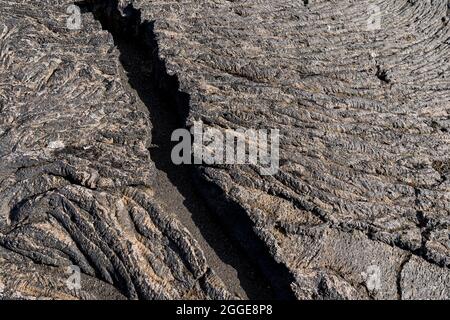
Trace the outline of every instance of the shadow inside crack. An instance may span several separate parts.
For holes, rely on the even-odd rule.
[[[111,33],[120,55],[120,61],[126,73],[128,83],[149,110],[152,127],[152,146],[150,150],[150,156],[158,171],[155,183],[155,197],[182,222],[196,239],[205,253],[208,263],[225,283],[230,291],[244,298],[263,300],[270,299],[293,299],[293,294],[289,287],[293,280],[286,268],[276,263],[267,251],[263,243],[254,233],[250,222],[245,212],[228,204],[226,211],[232,210],[235,214],[224,224],[224,219],[218,219],[209,207],[202,196],[195,190],[194,185],[218,193],[217,188],[201,180],[192,165],[174,165],[171,159],[172,148],[176,143],[171,142],[172,131],[183,127],[188,115],[189,96],[178,91],[179,86],[177,78],[167,74],[164,64],[158,57],[158,45],[155,39],[153,22],[142,22],[140,11],[129,5],[119,12],[116,0],[108,1],[87,0],[76,4],[85,12],[92,12],[104,29]],[[238,240],[229,238],[226,228],[239,230]],[[217,206],[224,210],[223,203]],[[245,242],[245,251],[240,247]],[[261,269],[261,263],[255,260],[261,260],[264,265]],[[271,280],[269,274],[274,275]]]

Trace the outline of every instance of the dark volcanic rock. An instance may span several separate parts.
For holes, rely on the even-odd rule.
[[[153,196],[154,167],[149,157],[151,130],[147,109],[121,79],[118,51],[114,48],[112,36],[90,15],[83,16],[81,29],[72,31],[66,28],[68,1],[0,1],[0,167],[0,298],[95,298],[198,299],[231,297],[209,266],[197,243],[171,212],[164,212]],[[65,274],[71,264],[81,269],[81,290],[65,285],[71,274]]]
[[[177,97],[179,115],[188,129],[198,120],[218,129],[280,129],[280,170],[274,175],[261,175],[258,165],[202,165],[193,167],[205,200],[278,291],[287,290],[298,299],[448,299],[450,294],[450,184],[449,129],[450,82],[449,73],[450,34],[448,0],[422,1],[392,0],[378,1],[378,8],[370,0],[261,1],[152,0],[91,0],[84,3],[97,5],[94,11],[118,32],[131,35],[148,47],[148,55],[157,54],[153,65],[161,85],[161,94]],[[209,264],[197,242],[170,211],[163,210],[155,193],[155,170],[148,152],[151,141],[151,124],[144,104],[126,83],[112,38],[89,13],[83,16],[83,27],[77,31],[66,30],[66,1],[42,1],[38,4],[0,0],[0,157],[0,297],[99,298],[227,298],[231,296]],[[74,293],[65,286],[68,265],[78,265],[82,271],[83,290]]]
[[[135,0],[132,6],[141,9],[143,19],[155,21],[154,29],[159,47],[159,56],[165,63],[168,73],[178,77],[181,91],[190,95],[186,126],[200,120],[220,130],[230,128],[279,129],[281,133],[280,170],[275,176],[261,176],[257,166],[200,166],[199,175],[221,189],[219,195],[203,189],[213,207],[232,202],[244,210],[256,233],[276,260],[287,267],[296,279],[290,285],[298,298],[448,298],[450,289],[450,249],[449,234],[450,204],[449,137],[450,59],[448,0],[410,2],[402,0],[378,1],[380,7],[374,8],[371,1],[294,1],[290,0],[270,1],[157,1]],[[375,270],[381,280],[377,286],[367,285]],[[224,220],[233,214],[225,209],[221,213]],[[380,16],[380,27],[373,30]],[[180,112],[185,113],[185,106],[180,106]]]

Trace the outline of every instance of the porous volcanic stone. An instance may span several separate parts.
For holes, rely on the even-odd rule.
[[[142,19],[153,21],[160,57],[165,63],[168,73],[177,76],[181,91],[190,95],[186,127],[199,120],[220,130],[244,128],[263,129],[279,129],[281,133],[280,171],[274,176],[261,176],[257,166],[201,166],[198,171],[203,178],[220,188],[219,196],[204,188],[212,207],[231,202],[243,209],[254,227],[254,231],[277,261],[286,266],[294,277],[291,287],[298,299],[323,298],[450,298],[450,244],[449,236],[450,204],[450,75],[450,33],[448,0],[424,1],[390,0],[382,1],[360,0],[315,0],[311,1],[273,0],[249,1],[204,0],[162,1],[127,1],[142,11]],[[379,285],[368,285],[375,270],[380,277]],[[223,219],[232,214],[224,208],[221,214]]]
[[[1,1],[0,6],[0,269],[0,299],[111,299],[134,298],[151,299],[215,299],[232,297],[209,267],[196,241],[175,217],[175,213],[163,211],[153,196],[152,182],[155,169],[149,157],[151,130],[147,109],[136,97],[121,79],[119,58],[111,37],[90,14],[83,15],[81,30],[69,30],[66,25],[70,1]],[[72,265],[81,269],[81,290],[67,285]]]
[[[448,299],[450,295],[450,75],[450,20],[448,0],[421,1],[401,0],[261,0],[257,1],[235,0],[88,0],[120,30],[128,20],[133,27],[136,12],[141,14],[141,28],[134,29],[151,55],[155,54],[162,95],[167,93],[190,99],[177,99],[178,115],[187,129],[197,120],[217,129],[280,129],[280,169],[275,175],[261,175],[259,165],[201,165],[192,167],[206,203],[278,290],[284,286],[298,299]],[[197,242],[176,218],[176,212],[164,212],[154,196],[154,167],[149,155],[152,128],[145,105],[127,85],[112,38],[89,13],[83,16],[83,28],[70,32],[66,27],[68,1],[41,1],[37,3],[0,0],[0,223],[0,298],[227,298],[231,296],[215,272],[211,270]],[[84,288],[76,293],[65,286],[68,265],[77,265],[82,269]],[[256,247],[257,240],[264,244],[264,252],[282,268],[273,268]],[[290,276],[276,284],[276,274],[286,271]],[[122,17],[120,23],[112,12],[119,10]]]

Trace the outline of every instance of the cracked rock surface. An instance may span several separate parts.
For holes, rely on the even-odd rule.
[[[156,36],[156,55],[165,66],[161,82],[176,76],[180,87],[169,89],[189,96],[189,102],[177,106],[184,125],[188,128],[200,120],[218,129],[280,129],[280,170],[273,176],[262,176],[257,165],[203,165],[193,168],[197,182],[195,186],[229,233],[274,286],[283,286],[298,299],[448,299],[450,295],[450,76],[450,33],[448,0],[420,1],[396,0],[319,0],[305,1],[151,0],[92,1],[102,10],[116,6],[127,20],[127,9],[140,10],[141,20],[152,21],[152,30],[144,28],[143,40]],[[204,249],[180,220],[176,211],[165,210],[155,191],[156,170],[149,151],[152,141],[152,126],[146,106],[127,84],[112,36],[88,13],[84,15],[82,29],[68,32],[66,25],[68,1],[44,0],[37,3],[15,0],[0,0],[0,273],[0,298],[127,299],[223,299],[234,297],[205,256]],[[82,271],[82,290],[72,290],[66,286],[68,266],[77,265]],[[371,30],[369,8],[375,3],[381,11],[380,29]],[[271,267],[251,245],[260,240],[264,251],[280,268]],[[279,271],[290,275],[276,281]]]
[[[68,1],[0,1],[0,168],[0,297],[11,299],[51,298],[62,299],[199,299],[231,297],[221,281],[209,267],[195,240],[172,212],[164,212],[153,196],[154,169],[147,150],[151,140],[151,126],[146,109],[121,82],[118,55],[111,37],[90,14],[83,17],[83,27],[78,31],[67,31],[66,25]],[[75,290],[66,285],[69,276],[67,268],[73,264],[81,269],[81,290]]]
[[[449,61],[450,47],[449,4],[447,0],[427,1],[390,0],[386,1],[295,1],[289,0],[265,1],[157,1],[135,0],[133,6],[142,10],[143,19],[154,20],[160,58],[165,61],[168,73],[178,76],[181,91],[191,95],[186,126],[199,120],[221,130],[228,128],[279,129],[281,133],[280,170],[275,176],[260,176],[258,168],[249,166],[201,166],[198,174],[221,189],[220,195],[204,190],[213,207],[222,201],[237,203],[250,219],[259,238],[264,240],[273,258],[287,267],[295,278],[291,285],[298,299],[323,298],[448,298],[450,289],[450,254],[449,224],[450,214],[449,128],[450,94]],[[369,7],[378,5],[381,17],[380,28],[371,31]],[[382,276],[378,286],[367,286],[368,270],[373,267]]]

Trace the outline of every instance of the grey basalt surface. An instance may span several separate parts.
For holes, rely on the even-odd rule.
[[[450,190],[449,169],[450,45],[449,4],[447,0],[427,1],[388,0],[384,1],[319,0],[315,1],[270,0],[252,1],[155,1],[127,1],[142,12],[142,19],[153,21],[159,52],[169,74],[178,76],[181,91],[190,95],[187,127],[199,120],[222,131],[228,128],[279,129],[281,133],[280,170],[275,176],[260,176],[257,166],[201,166],[198,174],[222,190],[222,196],[207,199],[212,207],[231,202],[239,205],[251,219],[255,232],[276,260],[287,267],[295,278],[290,285],[298,299],[345,298],[406,299],[425,298],[450,298],[450,241],[449,236]],[[381,20],[380,29],[372,30],[370,22],[374,3],[380,10]],[[380,275],[381,284],[367,285],[373,269]],[[233,214],[224,210],[222,217]]]
[[[155,169],[148,152],[151,141],[151,125],[146,107],[122,80],[118,51],[114,46],[113,39],[90,14],[83,16],[81,30],[68,30],[65,24],[69,16],[66,10],[72,2],[65,1],[2,1],[0,5],[0,258],[0,299],[224,299],[233,297],[208,265],[196,241],[177,219],[174,212],[165,212],[154,198]],[[81,270],[81,288],[74,287],[77,278],[70,278],[75,267]]]
[[[186,128],[199,120],[218,129],[280,129],[280,171],[272,176],[262,176],[257,166],[200,165],[194,168],[204,200],[223,222],[237,215],[249,224],[249,232],[263,243],[268,255],[290,273],[289,283],[281,283],[299,299],[448,299],[450,294],[450,152],[449,1],[367,0],[277,0],[273,1],[182,0],[88,0],[97,4],[118,5],[125,18],[127,4],[140,11],[142,20],[151,21],[157,47],[148,55],[157,54],[169,75],[177,77],[180,92],[189,95],[189,103],[178,107]],[[167,211],[158,199],[155,167],[151,158],[152,126],[146,106],[127,84],[112,37],[89,12],[83,16],[83,28],[69,32],[65,26],[69,1],[0,1],[0,298],[118,299],[231,298],[224,275],[212,270],[203,249],[173,211]],[[80,266],[84,285],[80,291],[67,289],[67,266],[71,265]],[[373,3],[379,7],[382,21],[378,30],[367,30]],[[252,252],[243,234],[236,235],[250,260],[259,261],[258,252]],[[263,259],[258,264],[269,280],[280,269],[265,268]],[[227,228],[230,235],[241,226]]]

